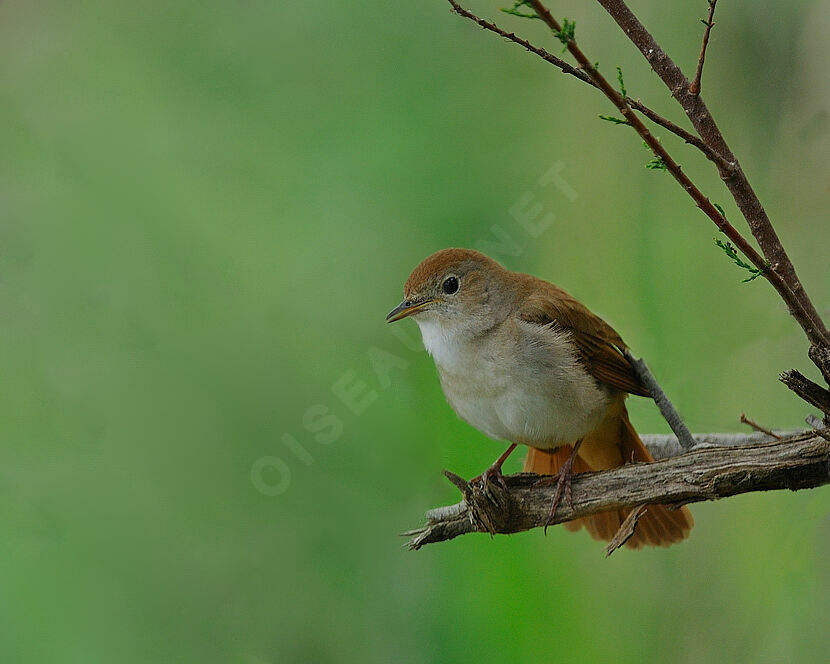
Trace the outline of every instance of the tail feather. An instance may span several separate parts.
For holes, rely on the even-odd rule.
[[[634,534],[626,544],[631,548],[640,548],[645,545],[658,546],[669,546],[686,538],[694,524],[693,518],[689,509],[685,506],[678,509],[672,509],[663,505],[649,505],[646,512],[641,516]],[[627,412],[623,404],[621,411],[621,446],[624,459],[645,462],[654,462],[653,458],[643,444],[628,417]],[[647,526],[639,533],[641,525]]]
[[[629,462],[652,462],[653,458],[643,444],[630,422],[624,405],[621,400],[618,405],[612,407],[604,422],[584,440],[573,467],[575,473],[614,468]],[[625,543],[629,548],[638,549],[644,546],[668,546],[687,537],[694,523],[690,511],[685,507],[674,510],[662,505],[649,505],[639,520],[633,536]],[[628,510],[615,510],[563,523],[567,530],[574,531],[584,527],[594,539],[609,541],[613,537],[628,514]],[[530,448],[524,466],[524,471],[550,475],[556,474],[572,452],[572,446],[566,445],[551,451]]]

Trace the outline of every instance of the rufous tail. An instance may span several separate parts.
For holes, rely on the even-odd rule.
[[[624,405],[621,399],[610,408],[607,416],[599,427],[584,438],[573,467],[575,473],[614,468],[629,462],[652,462],[653,458],[643,444],[630,422]],[[694,522],[690,511],[685,507],[673,510],[661,505],[649,505],[638,521],[634,535],[626,542],[626,546],[637,549],[647,546],[668,546],[687,538]],[[596,539],[607,541],[611,540],[628,514],[628,510],[615,510],[563,523],[567,530],[576,531],[583,527]],[[539,474],[555,475],[573,450],[571,445],[566,445],[551,451],[542,450],[530,447],[523,470]]]

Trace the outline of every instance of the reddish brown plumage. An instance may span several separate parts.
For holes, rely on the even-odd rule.
[[[481,253],[470,249],[448,248],[437,252],[424,259],[411,273],[404,285],[404,296],[408,298],[424,289],[429,282],[434,279],[440,279],[448,273],[453,271],[459,265],[468,261],[475,261],[484,266],[491,269],[507,272],[502,266],[492,259]]]
[[[523,293],[523,301],[519,315],[525,320],[541,325],[550,325],[567,330],[576,345],[582,360],[588,370],[597,380],[620,390],[641,396],[649,396],[649,392],[621,351],[627,347],[619,334],[608,324],[579,301],[562,289],[538,278],[523,274],[516,274]]]

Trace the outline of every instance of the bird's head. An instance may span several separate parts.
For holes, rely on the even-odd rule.
[[[464,330],[474,333],[484,332],[506,318],[510,305],[509,272],[495,261],[477,251],[466,249],[444,249],[424,259],[411,273],[404,286],[404,300],[388,314],[386,320],[391,323],[412,315],[422,328],[425,324],[436,324],[444,330]]]

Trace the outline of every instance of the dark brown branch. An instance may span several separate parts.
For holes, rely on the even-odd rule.
[[[697,136],[657,113],[645,105],[639,100],[629,97],[625,97],[626,102],[633,108],[655,123],[679,137],[685,142],[697,148],[722,171],[728,172],[735,166],[730,163],[721,155],[707,145]]]
[[[483,28],[519,45],[542,59],[558,68],[564,73],[574,77],[591,86],[598,89],[597,85],[583,70],[574,67],[560,58],[544,49],[535,45],[511,32],[506,31],[494,23],[479,17],[461,6],[454,0],[448,0],[455,13],[474,22]],[[721,155],[711,148],[699,137],[666,118],[636,99],[626,97],[627,103],[633,108],[653,122],[679,137],[686,143],[691,145],[699,150],[722,171],[729,171],[733,166]]]
[[[689,88],[689,92],[694,95],[700,94],[701,86],[701,79],[705,57],[711,30],[714,25],[713,18],[717,0],[708,0],[709,10],[707,19],[703,22],[706,27],[704,33],[695,76]]]
[[[781,374],[780,379],[782,382],[800,397],[815,407],[821,410],[825,415],[830,416],[830,391],[813,382],[798,371],[793,369],[785,372]]]
[[[588,75],[542,48],[536,46],[512,33],[504,30],[494,23],[481,18],[462,7],[454,0],[448,0],[455,13],[476,23],[481,27],[517,44],[558,68],[565,73],[575,77],[592,86],[596,87]]]
[[[614,509],[633,508],[647,504],[680,505],[695,502],[719,499],[748,492],[785,489],[796,490],[821,486],[830,483],[830,442],[810,431],[789,438],[783,441],[751,446],[698,448],[689,453],[649,464],[637,463],[602,472],[578,474],[573,479],[573,508],[563,500],[553,522],[558,523]],[[416,550],[426,544],[448,540],[470,532],[514,533],[544,526],[548,518],[554,486],[536,484],[539,476],[522,473],[505,477],[506,490],[492,483],[486,485],[470,484],[453,475],[453,480],[465,497],[461,503],[429,511],[425,527],[404,534],[411,537],[409,547]]]
[[[622,0],[598,0],[649,63],[653,71],[660,77],[686,113],[695,129],[706,144],[724,157],[727,163],[734,164],[734,169],[728,172],[722,170],[720,175],[748,224],[771,268],[765,275],[781,296],[812,344],[822,347],[830,347],[830,335],[799,279],[792,263],[783,247],[765,210],[701,97],[688,91],[691,83]],[[761,268],[752,255],[746,254],[753,264]]]

